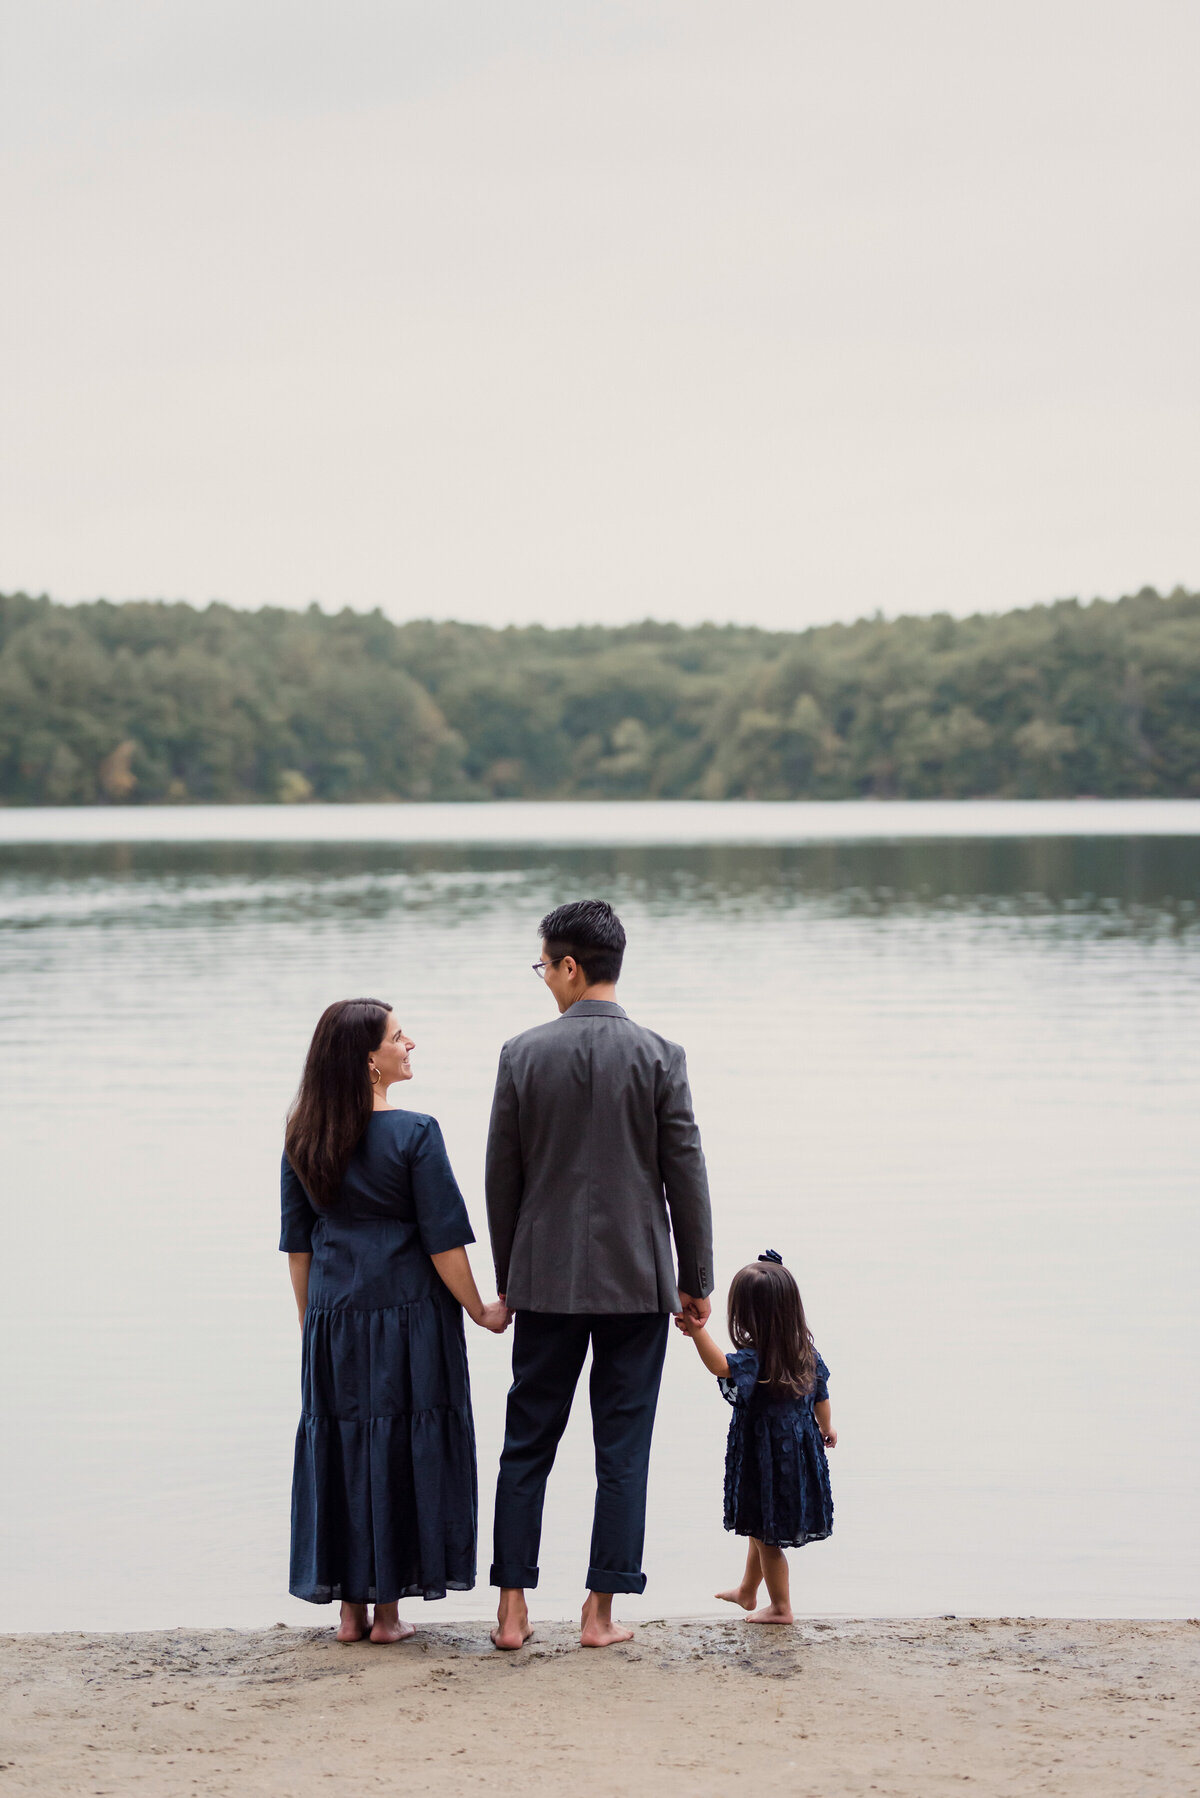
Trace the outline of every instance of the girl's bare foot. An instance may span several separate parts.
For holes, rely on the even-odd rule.
[[[718,1600],[734,1604],[748,1612],[753,1611],[757,1602],[757,1597],[764,1578],[764,1568],[758,1542],[752,1538],[748,1541],[746,1561],[742,1580],[738,1586],[715,1594]],[[769,1554],[779,1552],[771,1550]]]
[[[633,1639],[633,1631],[614,1624],[611,1617],[611,1594],[589,1593],[582,1612],[580,1641],[582,1647],[597,1648],[619,1644]]]
[[[790,1600],[789,1574],[786,1553],[777,1545],[752,1539],[743,1586],[753,1583],[755,1573],[760,1570],[770,1601],[768,1605],[748,1616],[747,1621],[758,1624],[791,1625],[794,1621]]]
[[[746,1620],[755,1624],[775,1624],[790,1625],[794,1623],[794,1615],[789,1607],[783,1607],[772,1604],[752,1613]]]
[[[376,1645],[388,1645],[409,1639],[416,1633],[416,1626],[399,1619],[397,1603],[376,1604],[373,1623],[369,1640]]]
[[[343,1601],[341,1605],[340,1623],[336,1633],[336,1639],[339,1643],[348,1644],[362,1640],[368,1632],[367,1608],[365,1604],[350,1603]]]

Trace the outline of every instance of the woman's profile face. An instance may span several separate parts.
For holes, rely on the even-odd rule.
[[[414,1074],[408,1057],[416,1044],[408,1038],[398,1024],[393,1013],[388,1013],[381,1041],[370,1057],[371,1064],[379,1070],[380,1078],[375,1084],[377,1090],[386,1090],[390,1085],[411,1079]]]

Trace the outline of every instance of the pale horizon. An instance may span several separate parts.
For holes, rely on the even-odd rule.
[[[794,624],[761,624],[752,618],[699,617],[687,620],[649,614],[618,619],[598,617],[564,618],[545,625],[541,619],[484,618],[426,613],[403,614],[394,609],[347,600],[336,606],[313,600],[235,601],[216,596],[199,601],[183,595],[123,595],[97,594],[66,600],[52,593],[25,588],[0,590],[72,609],[98,604],[125,605],[182,605],[201,612],[213,605],[250,613],[270,609],[305,611],[316,605],[327,617],[343,610],[363,614],[379,611],[398,627],[420,623],[474,626],[496,630],[538,628],[554,631],[600,628],[614,629],[678,625],[683,629],[755,629],[776,635],[870,622],[896,623],[909,619],[951,615],[957,622],[1073,603],[1084,609],[1097,605],[1111,605],[1150,589],[1150,582],[1124,593],[1083,595],[1068,593],[1012,605],[1001,604],[957,612],[948,607],[934,610],[893,612],[881,607],[876,612],[851,614],[843,618],[816,617]],[[1169,591],[1154,589],[1166,600],[1191,590],[1179,585]]]
[[[1200,146],[1193,96],[1200,16],[1175,4],[1020,0],[1002,13],[924,0],[902,10],[874,0],[838,12],[776,0],[738,11],[706,0],[650,0],[642,7],[459,4],[179,0],[166,10],[135,0],[8,7],[0,163],[5,196],[6,435],[0,454],[0,589],[47,592],[66,603],[106,597],[359,609],[494,625],[712,621],[788,631],[870,615],[970,614],[1200,583],[1200,346],[1194,324]]]

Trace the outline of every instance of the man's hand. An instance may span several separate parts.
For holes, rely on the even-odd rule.
[[[711,1315],[711,1304],[708,1298],[695,1298],[680,1289],[681,1316],[690,1320],[694,1326],[705,1326]]]
[[[501,1334],[507,1330],[511,1317],[502,1298],[483,1306],[482,1312],[478,1320],[479,1325],[492,1333]]]

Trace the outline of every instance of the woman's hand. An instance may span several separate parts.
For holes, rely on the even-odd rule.
[[[836,1447],[838,1439],[837,1431],[831,1428],[827,1432],[822,1434],[822,1440],[825,1447],[831,1449]]]
[[[289,1273],[297,1308],[299,1323],[303,1326],[307,1305],[309,1280],[312,1258],[311,1252],[289,1252],[288,1257]]]
[[[431,1261],[441,1280],[474,1323],[495,1333],[503,1333],[511,1317],[501,1297],[486,1306],[480,1297],[464,1246],[431,1255]]]

